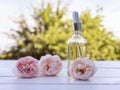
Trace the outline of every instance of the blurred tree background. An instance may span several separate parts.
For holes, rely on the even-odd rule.
[[[33,12],[32,16],[31,16],[34,21],[35,25],[31,28],[24,15],[20,16],[18,21],[16,21],[16,25],[18,25],[18,29],[16,30],[12,29],[13,34],[6,34],[8,37],[13,39],[16,41],[16,45],[15,45],[8,51],[7,52],[5,51],[0,55],[0,59],[17,59],[21,57],[29,55],[34,57],[38,59],[42,56],[46,54],[53,54],[51,55],[58,54],[63,60],[67,59],[67,41],[72,35],[72,21],[70,20],[66,20],[63,18],[65,15],[67,11],[67,7],[60,8],[61,4],[61,1],[59,0],[57,4],[56,10],[53,10],[52,4],[50,3],[48,3],[46,7],[44,4],[44,0],[41,4],[41,8],[33,7]],[[96,60],[120,60],[120,43],[118,40],[114,39],[114,37],[112,33],[107,31],[106,30],[102,24],[102,18],[104,18],[100,15],[99,14],[93,17],[91,14],[90,10],[87,10],[83,12],[82,13],[80,16],[83,26],[82,32],[83,36],[87,39],[88,43],[88,54],[91,59]]]

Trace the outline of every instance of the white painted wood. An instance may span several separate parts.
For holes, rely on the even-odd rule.
[[[120,90],[120,85],[48,85],[34,84],[6,84],[8,85],[4,84],[2,85],[0,85],[0,90]]]
[[[12,70],[16,62],[17,61],[9,61],[11,60],[4,61],[0,60],[0,90],[33,90],[33,89],[36,90],[81,90],[108,90],[106,89],[113,90],[120,90],[120,62],[118,61],[95,61],[97,67],[97,71],[95,75],[88,81],[83,81],[75,80],[67,76],[67,71],[66,66],[67,68],[66,61],[63,62],[63,69],[60,74],[54,77],[39,77],[28,79],[19,78],[15,77],[13,73],[12,74]]]

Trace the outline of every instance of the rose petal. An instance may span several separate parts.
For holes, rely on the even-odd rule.
[[[19,77],[26,78],[34,77],[37,76],[38,72],[38,64],[37,66],[38,62],[38,61],[32,57],[28,56],[24,57],[23,57],[18,60],[14,69],[12,70],[14,70],[14,74]]]
[[[95,74],[96,70],[96,68],[94,62],[86,58],[77,58],[73,63],[70,68],[69,73],[70,71],[70,76],[74,78],[74,79],[87,80]]]
[[[39,71],[40,75],[49,75],[47,76],[52,75],[56,75],[60,72],[62,68],[62,64],[61,60],[58,55],[55,55],[53,56],[49,54],[48,55],[42,56],[39,63]]]

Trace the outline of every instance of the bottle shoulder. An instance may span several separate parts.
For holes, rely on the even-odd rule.
[[[82,37],[73,37],[69,39],[68,38],[68,43],[73,42],[75,42],[78,43],[76,42],[81,43],[87,43],[86,39],[85,39]]]

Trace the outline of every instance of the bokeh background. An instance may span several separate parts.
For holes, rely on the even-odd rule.
[[[120,60],[120,24],[119,26],[120,18],[120,1],[118,0],[0,0],[0,59],[3,60],[14,60],[27,55],[33,56],[33,57],[38,59],[42,56],[46,54],[53,54],[51,55],[57,54],[62,58],[60,59],[66,60],[67,58],[67,41],[72,35],[72,13],[74,10],[79,12],[79,16],[83,26],[82,27],[82,34],[84,38],[88,41],[88,54],[91,59],[96,60]]]

